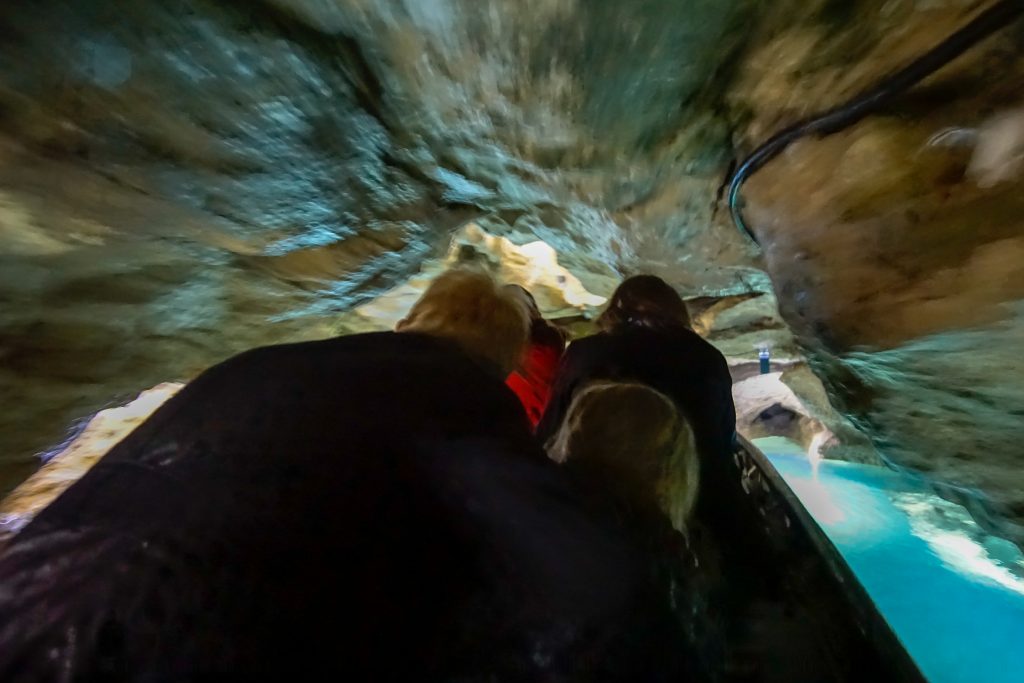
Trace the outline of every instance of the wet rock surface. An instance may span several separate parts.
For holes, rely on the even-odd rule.
[[[746,188],[749,220],[765,247],[765,260],[785,317],[842,411],[853,417],[883,455],[897,463],[961,485],[979,488],[1018,519],[1024,504],[1024,484],[1014,447],[1024,436],[1020,407],[1024,367],[1010,357],[1021,336],[1021,299],[1024,295],[1024,228],[1020,206],[1019,87],[1022,29],[1019,21],[975,48],[873,117],[827,139],[802,139],[753,178]],[[737,82],[737,98],[752,115],[745,134],[752,140],[777,125],[835,105],[871,84],[877,77],[941,40],[988,3],[887,3],[880,11],[864,12],[870,2],[850,7],[852,26],[785,31],[765,42]],[[844,43],[852,53],[837,52]]]
[[[235,5],[198,0],[75,3],[52,0],[0,7],[0,403],[0,489],[8,490],[37,467],[33,454],[59,443],[70,423],[163,381],[182,380],[243,348],[388,326],[385,294],[416,287],[448,258],[468,224],[519,247],[542,239],[586,292],[605,297],[620,276],[643,270],[669,278],[690,301],[698,326],[737,363],[754,360],[756,345],[770,343],[778,360],[807,360],[818,377],[790,373],[782,378],[837,436],[857,460],[876,450],[900,463],[983,490],[1024,519],[1024,484],[1017,461],[1024,428],[1019,347],[1024,289],[1019,120],[1024,27],[1012,25],[878,114],[828,139],[801,141],[751,179],[744,193],[748,219],[765,248],[761,254],[732,227],[715,199],[731,163],[781,126],[842,101],[947,36],[983,6],[972,0],[795,3],[545,0],[516,3],[469,0],[271,0]],[[593,312],[564,305],[553,281],[547,312]]]

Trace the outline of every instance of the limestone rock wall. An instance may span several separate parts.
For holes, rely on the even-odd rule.
[[[656,251],[667,269],[681,258],[672,251],[692,238],[707,244],[685,271],[690,289],[744,289],[732,272],[747,258],[741,241],[730,235],[724,245],[677,217],[679,204],[691,203],[704,214],[728,142],[725,128],[702,110],[704,91],[743,2],[702,1],[685,8],[667,0],[632,3],[531,0],[520,3],[470,0],[286,0],[226,4],[205,0],[72,2],[47,0],[0,6],[0,397],[0,489],[8,488],[36,465],[30,455],[57,442],[70,422],[164,380],[185,379],[229,354],[257,344],[326,336],[346,329],[340,314],[405,281],[446,250],[453,232],[471,219],[522,244],[543,238],[583,277],[612,278]],[[643,198],[657,195],[656,212]],[[680,193],[685,183],[700,193]]]
[[[979,488],[1019,518],[1024,512],[1024,479],[1016,465],[1024,435],[1024,365],[1014,357],[1024,336],[1024,209],[1020,168],[1024,64],[1024,26],[1019,22],[987,40],[876,115],[834,136],[799,141],[755,176],[746,187],[749,220],[765,246],[765,259],[786,319],[840,406],[892,461],[958,484]],[[733,87],[733,100],[748,118],[736,132],[748,147],[768,131],[841,102],[941,40],[989,3],[941,2],[850,3],[846,22],[781,29],[757,42]]]

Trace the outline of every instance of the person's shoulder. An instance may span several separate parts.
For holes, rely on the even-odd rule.
[[[727,370],[728,363],[723,354],[713,344],[689,327],[676,327],[640,330],[636,333],[638,342],[651,349],[659,349],[666,354],[675,355],[683,355],[691,361],[697,361],[701,367],[718,366]],[[692,363],[687,367],[693,367]]]
[[[224,363],[246,364],[291,357],[317,357],[325,355],[370,350],[380,350],[401,347],[412,347],[430,345],[428,339],[423,339],[424,335],[404,334],[387,331],[337,336],[325,339],[265,346],[251,349],[234,356]]]
[[[374,332],[342,336],[319,340],[289,343],[258,347],[241,352],[213,366],[202,373],[190,385],[221,382],[233,377],[274,374],[282,371],[295,372],[306,366],[320,365],[329,359],[360,358],[373,354],[384,353],[401,354],[398,348],[403,342],[397,338],[407,336],[391,332]],[[408,349],[410,345],[405,343],[404,348]]]
[[[720,351],[708,340],[693,330],[687,327],[680,327],[667,330],[667,334],[677,343],[683,343],[696,349],[699,349],[713,355],[721,355]]]
[[[604,332],[600,332],[593,335],[576,339],[569,344],[563,355],[563,363],[568,366],[577,365],[581,363],[585,365],[597,361],[610,355],[616,355],[618,347],[618,342],[613,335]]]
[[[578,353],[594,349],[604,348],[614,343],[614,335],[604,332],[599,332],[592,335],[575,339],[569,343],[568,350]]]

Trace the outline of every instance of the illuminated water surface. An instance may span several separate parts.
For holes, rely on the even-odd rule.
[[[962,507],[939,498],[913,479],[883,468],[824,460],[816,469],[806,457],[774,438],[756,442],[842,553],[928,679],[936,683],[1019,683],[1024,680],[1024,558],[1015,545],[982,531]]]

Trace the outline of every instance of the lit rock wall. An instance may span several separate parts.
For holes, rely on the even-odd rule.
[[[228,355],[257,344],[322,337],[346,331],[342,314],[405,282],[446,252],[453,232],[470,220],[521,245],[543,238],[580,277],[612,280],[651,255],[693,292],[746,291],[743,276],[753,271],[744,243],[725,229],[721,240],[679,216],[692,209],[705,218],[727,148],[727,130],[707,111],[708,83],[735,28],[741,3],[703,0],[685,8],[669,0],[635,2],[427,0],[216,3],[207,0],[66,2],[48,1],[0,5],[0,398],[0,489],[8,488],[35,467],[31,454],[60,440],[68,424],[162,381],[184,379]]]
[[[978,46],[876,115],[828,139],[802,139],[756,175],[746,187],[748,220],[765,246],[765,264],[775,286],[782,313],[830,389],[835,403],[869,435],[881,453],[895,462],[960,485],[979,488],[1015,518],[1024,518],[1024,478],[1019,445],[1024,439],[1024,364],[1016,359],[1024,333],[1024,186],[1021,178],[1024,27],[1019,21]],[[943,39],[988,3],[949,0],[944,2],[849,3],[844,21],[778,29],[753,44],[729,97],[747,116],[737,135],[746,148],[781,125],[838,104]]]
[[[178,383],[165,383],[144,391],[127,405],[103,410],[93,416],[71,440],[48,456],[44,464],[0,503],[0,546],[20,530],[36,515],[82,476],[117,443],[143,422],[158,408],[185,385]]]

